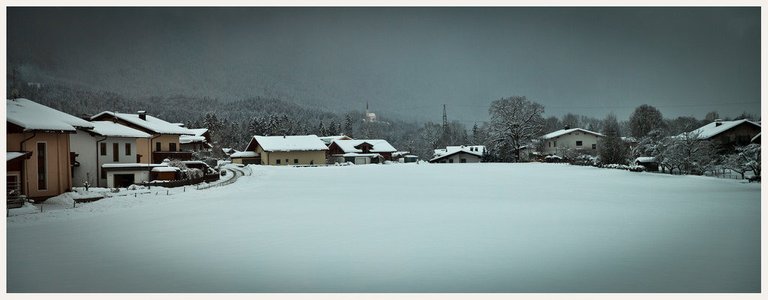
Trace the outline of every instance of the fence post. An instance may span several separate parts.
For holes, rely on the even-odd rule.
[[[167,190],[167,195],[169,195],[169,190]]]

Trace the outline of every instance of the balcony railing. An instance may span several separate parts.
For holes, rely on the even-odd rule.
[[[192,152],[178,151],[156,151],[152,153],[152,163],[161,163],[165,158],[172,160],[176,159],[180,160],[184,160],[184,161],[192,159]]]

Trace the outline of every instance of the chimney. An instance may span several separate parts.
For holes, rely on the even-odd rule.
[[[715,124],[716,127],[722,125],[722,119],[716,119],[714,120]]]
[[[146,111],[142,110],[141,110],[137,112],[139,116],[139,118],[146,121]]]

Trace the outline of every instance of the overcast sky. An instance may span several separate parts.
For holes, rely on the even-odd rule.
[[[658,107],[666,117],[689,115],[701,118],[709,111],[716,110],[723,116],[735,116],[745,111],[759,116],[760,102],[760,8],[517,8],[8,8],[8,60],[26,74],[139,96],[180,94],[218,97],[223,100],[258,95],[275,96],[340,112],[353,109],[364,110],[366,101],[380,115],[409,119],[440,120],[443,104],[447,104],[449,118],[469,123],[488,120],[488,103],[503,96],[522,95],[545,106],[545,115],[558,116],[570,112],[602,118],[611,111],[623,120],[641,103]]]

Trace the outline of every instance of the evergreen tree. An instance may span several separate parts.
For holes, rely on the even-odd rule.
[[[618,122],[614,114],[610,114],[605,118],[603,134],[605,135],[602,140],[599,150],[600,159],[602,164],[626,164],[627,160],[627,147],[621,139],[621,135]]]

